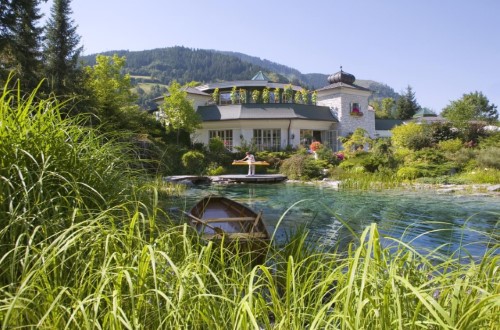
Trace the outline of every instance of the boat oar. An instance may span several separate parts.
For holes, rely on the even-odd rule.
[[[188,217],[192,219],[213,230],[214,230],[215,233],[222,235],[226,234],[225,233],[221,228],[217,227],[215,227],[200,219],[190,213],[189,213],[182,210],[178,210]]]

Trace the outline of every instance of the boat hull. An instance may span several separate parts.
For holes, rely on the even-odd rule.
[[[262,217],[262,212],[257,212],[244,205],[222,196],[208,196],[196,203],[192,208],[190,212],[190,224],[200,235],[203,239],[223,242],[225,246],[232,246],[232,249],[236,248],[240,251],[252,252],[259,255],[265,253],[268,247],[270,237]]]

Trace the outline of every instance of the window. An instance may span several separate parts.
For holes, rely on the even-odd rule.
[[[363,114],[360,109],[360,107],[359,103],[351,103],[351,107],[350,111],[351,115],[358,116],[362,116]]]
[[[281,129],[254,129],[253,136],[253,141],[255,145],[259,151],[266,150],[279,151],[281,146]]]
[[[233,131],[231,130],[210,130],[209,133],[209,139],[215,138],[219,138],[223,141],[224,145],[227,150],[232,151],[233,147]]]
[[[231,104],[230,93],[231,92],[221,92],[220,95],[220,100],[219,104],[222,105],[224,105]]]

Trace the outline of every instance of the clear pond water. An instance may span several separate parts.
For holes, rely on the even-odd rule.
[[[457,252],[460,247],[475,257],[479,257],[499,240],[500,210],[500,198],[496,196],[465,194],[439,194],[431,190],[416,191],[396,190],[372,191],[340,191],[328,186],[293,183],[281,183],[277,184],[242,184],[195,186],[187,190],[182,202],[187,210],[199,199],[212,193],[225,196],[247,205],[257,211],[263,210],[264,219],[271,233],[275,230],[278,223],[282,218],[276,231],[277,241],[285,240],[288,234],[303,225],[310,232],[309,239],[327,246],[345,246],[353,237],[346,225],[359,235],[366,227],[375,221],[381,234],[400,239],[411,244],[416,249],[423,252],[437,249],[446,256]],[[391,244],[386,239],[385,244]]]

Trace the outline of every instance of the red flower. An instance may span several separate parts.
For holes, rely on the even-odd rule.
[[[319,149],[321,145],[321,143],[317,141],[313,142],[312,142],[310,146],[310,149],[313,151],[315,151]]]

